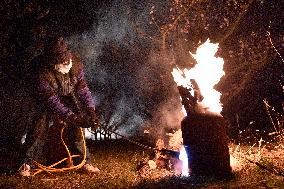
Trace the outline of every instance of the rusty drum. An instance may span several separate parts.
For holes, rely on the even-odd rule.
[[[211,176],[221,178],[227,178],[231,176],[230,158],[228,144],[228,139],[224,119],[221,115],[200,113],[195,114],[184,118],[181,124],[182,130],[183,140],[188,156],[188,160],[190,175],[201,176]]]

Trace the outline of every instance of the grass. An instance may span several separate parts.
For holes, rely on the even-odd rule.
[[[149,156],[150,152],[139,147],[124,140],[110,140],[97,142],[91,141],[88,144],[96,164],[101,170],[100,174],[92,176],[80,173],[79,171],[51,175],[44,173],[39,174],[34,177],[26,178],[22,178],[16,175],[1,174],[0,179],[0,188],[5,189],[9,188],[22,189],[26,188],[33,189],[41,189],[95,188],[254,188],[284,188],[284,177],[268,171],[242,158],[241,155],[248,159],[258,162],[267,167],[276,167],[283,172],[284,163],[282,159],[284,156],[284,148],[275,149],[261,148],[261,153],[258,147],[244,146],[230,144],[231,153],[236,157],[237,166],[234,171],[234,177],[230,180],[215,180],[211,178],[200,177],[196,178],[190,177],[180,177],[165,169],[156,169],[150,170],[146,165],[142,175],[140,170],[138,171],[139,162],[146,160]],[[281,159],[277,159],[279,155]]]

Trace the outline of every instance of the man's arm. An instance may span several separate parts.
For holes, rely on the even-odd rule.
[[[97,115],[96,117],[95,106],[94,101],[88,86],[87,85],[84,75],[83,65],[79,62],[78,61],[76,66],[76,63],[73,69],[75,69],[75,73],[77,73],[77,83],[75,87],[75,93],[78,98],[78,99],[80,102],[80,104],[83,109],[87,114],[86,120],[87,119],[89,122],[89,126],[95,129],[99,127],[99,121]]]
[[[44,101],[44,103],[51,112],[57,115],[62,119],[65,120],[73,114],[74,114],[71,109],[67,107],[61,102],[59,97],[55,90],[54,83],[53,84],[52,74],[47,70],[46,70],[39,74],[39,78],[37,82],[37,88],[40,98],[40,99]]]

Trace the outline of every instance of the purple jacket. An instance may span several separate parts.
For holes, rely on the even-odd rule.
[[[52,68],[48,69],[46,68],[40,71],[37,83],[37,89],[39,93],[39,97],[49,111],[54,114],[59,116],[60,118],[65,119],[69,116],[74,113],[71,108],[67,106],[61,99],[62,93],[61,87],[59,83],[62,82],[57,80],[63,80],[57,78],[63,78],[64,82],[69,82],[67,92],[71,92],[76,98],[84,109],[95,109],[95,107],[91,93],[88,87],[84,77],[83,65],[74,55],[72,58],[73,64],[68,74],[63,75]]]

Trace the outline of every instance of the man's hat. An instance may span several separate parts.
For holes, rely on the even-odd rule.
[[[68,44],[64,41],[63,37],[59,37],[59,38],[52,39],[47,43],[46,54],[47,57],[46,57],[51,64],[58,64],[63,63],[69,60],[72,56],[70,49],[68,48]]]

